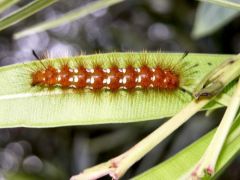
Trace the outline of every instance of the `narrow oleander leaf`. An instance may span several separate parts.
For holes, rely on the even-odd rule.
[[[220,6],[216,6],[215,4],[205,3],[207,2],[203,2],[201,3],[200,3],[197,9],[196,17],[195,18],[194,27],[192,32],[192,36],[197,39],[211,34],[215,32],[224,26],[239,15],[240,11],[235,9],[231,9]],[[236,1],[240,2],[239,0]]]
[[[209,144],[216,130],[213,130],[195,142],[178,153],[174,156],[160,164],[150,169],[134,178],[134,180],[156,179],[160,176],[162,180],[175,179],[179,179],[185,175],[189,170],[191,170],[201,157]],[[216,176],[218,176],[226,167],[229,163],[238,153],[240,149],[240,117],[238,117],[232,128],[224,146],[219,157],[216,167]]]
[[[201,1],[210,3],[227,8],[234,9],[239,11],[240,9],[240,4],[238,0],[233,1],[235,0],[198,0]]]
[[[36,0],[32,2],[23,7],[16,11],[15,11],[7,16],[0,19],[0,30],[2,30],[8,28],[8,27],[17,23],[23,20],[41,10],[49,6],[58,1],[59,0]]]
[[[87,66],[93,67],[97,65],[102,65],[106,67],[112,66],[114,63],[120,67],[125,67],[126,63],[142,61],[150,66],[154,66],[154,63],[164,61],[168,64],[174,64],[182,59],[183,53],[149,53],[143,52],[141,53],[113,53],[90,55],[86,55],[75,57],[70,57],[63,59],[59,59],[36,61],[28,63],[7,66],[0,68],[0,127],[16,127],[20,126],[35,127],[48,127],[72,125],[100,124],[103,123],[122,123],[142,121],[157,119],[172,116],[192,100],[191,93],[204,76],[225,60],[232,55],[189,54],[184,58],[184,62],[190,64],[192,68],[188,69],[189,73],[188,78],[192,79],[190,85],[181,87],[187,91],[177,90],[171,92],[160,92],[155,90],[130,92],[122,90],[114,93],[109,91],[98,92],[80,91],[79,92],[54,88],[54,89],[31,87],[31,73],[49,64],[56,67],[63,63],[72,64],[82,62]]]
[[[79,8],[71,11],[56,19],[49,20],[35,25],[27,28],[14,34],[14,38],[16,39],[33,34],[48,30],[59,26],[64,24],[69,23],[83,17],[102,9],[106,8],[113,5],[123,1],[124,0],[99,0]]]
[[[0,0],[0,13],[6,10],[20,1],[21,0]]]

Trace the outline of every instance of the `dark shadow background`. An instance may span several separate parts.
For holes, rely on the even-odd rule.
[[[141,50],[181,52],[185,51],[203,53],[238,53],[240,49],[240,18],[236,19],[213,35],[197,40],[190,38],[198,1],[176,0],[129,0],[104,10],[100,11],[69,24],[41,33],[17,40],[12,40],[12,34],[30,25],[58,16],[75,8],[87,4],[91,0],[62,0],[57,3],[21,22],[5,30],[0,33],[0,65],[2,66],[35,59],[31,53],[32,48],[39,52],[47,50],[51,52],[53,57],[59,57],[67,54],[76,55],[82,52],[89,54],[97,52],[128,51],[143,51]],[[160,125],[164,120],[136,123],[69,127],[41,129],[20,128],[0,129],[0,179],[7,175],[12,175],[10,179],[67,179],[85,168],[106,160],[123,152]],[[123,179],[128,179],[165,160],[216,126],[223,110],[219,110],[206,118],[202,112],[198,114],[152,151],[142,160],[132,167]],[[240,179],[239,169],[240,165],[239,157],[231,164],[221,176],[220,179]],[[17,5],[1,15],[1,17],[18,8]],[[26,4],[30,0],[23,0],[18,6]]]

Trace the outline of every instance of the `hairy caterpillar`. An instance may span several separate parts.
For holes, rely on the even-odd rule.
[[[89,68],[84,67],[84,65],[80,64],[74,67],[70,67],[67,63],[63,63],[60,67],[55,67],[51,65],[46,65],[42,64],[43,68],[39,70],[35,71],[31,73],[32,82],[31,84],[32,86],[53,87],[59,87],[65,89],[69,88],[78,89],[89,89],[95,91],[99,90],[104,89],[112,91],[116,91],[122,89],[126,90],[141,89],[147,90],[145,89],[170,90],[168,91],[179,89],[181,74],[175,70],[186,68],[187,67],[183,67],[184,63],[180,61],[180,63],[170,66],[166,67],[162,67],[161,64],[156,64],[155,67],[150,67],[145,60],[143,64],[135,67],[129,62],[126,67],[120,67],[116,65],[112,64],[109,68],[104,68],[100,65],[95,65],[95,67]],[[41,61],[37,54],[33,50],[33,54]],[[187,53],[180,59],[183,60]]]

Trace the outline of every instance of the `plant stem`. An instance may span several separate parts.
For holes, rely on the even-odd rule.
[[[191,173],[191,176],[195,178],[202,178],[206,171],[209,175],[213,175],[215,171],[215,168],[217,160],[222,148],[228,134],[238,110],[240,105],[240,78],[239,81],[233,96],[232,95],[231,101],[227,109],[219,126],[210,144],[201,159],[196,165],[194,169]]]
[[[121,162],[115,171],[116,175],[116,177],[120,177],[136,162],[140,159],[157,145],[174,131],[184,123],[192,116],[197,112],[205,105],[209,102],[208,98],[203,100],[199,101],[193,101],[186,106],[185,108],[157,129],[137,144],[136,144],[128,154]]]
[[[0,13],[4,12],[4,11],[12,6],[20,1],[21,0],[2,0],[4,1],[0,1]]]
[[[56,19],[46,21],[33,26],[16,33],[15,35],[14,33],[14,39],[22,38],[22,37],[48,30],[56,27],[70,22],[78,19],[92,13],[102,9],[106,8],[115,4],[118,3],[122,2],[124,0],[98,0],[100,1],[95,1],[77,9],[71,11]]]
[[[126,152],[119,156],[110,160],[110,161],[106,162],[101,166],[100,170],[95,168],[100,166],[95,166],[86,170],[78,175],[72,177],[72,180],[81,180],[85,177],[89,177],[85,179],[92,179],[96,174],[101,175],[102,173],[100,172],[109,172],[109,175],[114,179],[118,179],[123,176],[128,169],[135,163],[151,150],[174,131],[184,123],[210,101],[209,99],[203,99],[199,101],[194,100],[191,102],[183,109],[177,114],[145,138],[133,147]],[[102,177],[100,176],[97,178]]]
[[[240,10],[240,6],[239,3],[235,2],[228,1],[224,0],[199,0],[201,1],[210,3],[221,6],[227,8],[235,9],[236,10]]]

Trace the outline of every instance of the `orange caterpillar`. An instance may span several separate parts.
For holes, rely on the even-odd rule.
[[[108,89],[112,91],[115,91],[119,89],[126,89],[128,90],[136,88],[136,87],[145,89],[150,88],[172,90],[179,88],[179,79],[178,75],[169,69],[163,69],[160,67],[151,68],[147,66],[142,66],[138,68],[134,68],[133,66],[129,66],[125,68],[120,68],[116,66],[111,67],[107,69],[104,69],[99,66],[92,69],[88,69],[82,66],[74,68],[70,68],[68,65],[64,65],[58,69],[54,67],[50,65],[43,70],[32,73],[32,87],[37,85],[49,87],[57,86],[65,88],[69,88],[82,89],[87,88],[93,90]]]

